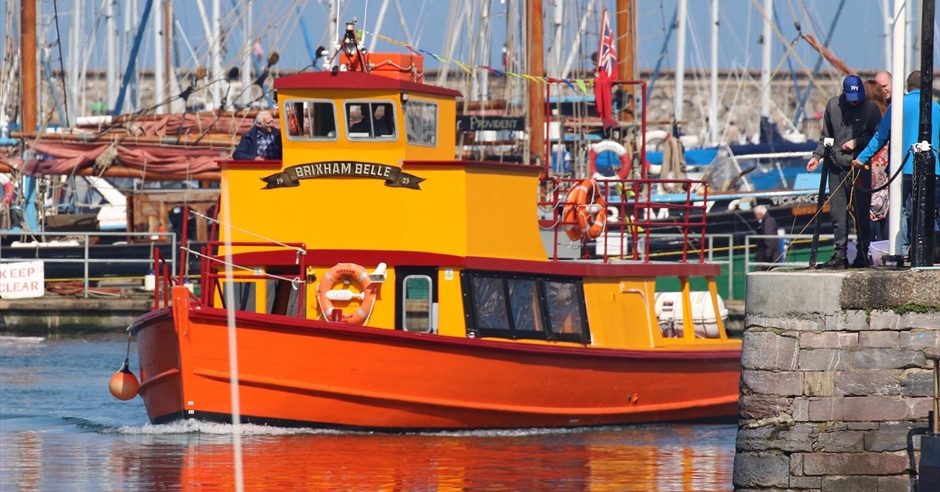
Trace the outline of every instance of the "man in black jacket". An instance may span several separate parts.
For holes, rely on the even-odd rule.
[[[868,256],[870,235],[871,170],[860,165],[853,167],[853,160],[865,147],[876,131],[881,120],[881,114],[876,104],[866,97],[863,82],[859,76],[849,75],[843,80],[843,93],[830,99],[826,107],[819,143],[806,167],[808,172],[814,172],[825,155],[826,139],[832,139],[830,154],[828,185],[830,192],[830,213],[834,234],[834,254],[830,260],[818,266],[817,268],[844,269],[849,266],[846,258],[848,230],[847,226],[848,206],[853,204],[853,216],[857,231],[858,254],[852,267],[865,267],[869,265]]]
[[[766,262],[777,262],[780,256],[780,241],[778,237],[766,237],[756,241],[755,262],[759,263]],[[766,205],[759,205],[754,208],[753,214],[758,221],[758,234],[768,236],[776,236],[778,233],[776,220],[769,214]],[[762,266],[755,267],[757,271],[761,271],[770,270],[771,266]]]
[[[275,128],[273,116],[267,111],[261,111],[256,116],[254,126],[247,132],[243,134],[232,158],[236,160],[282,160],[282,148],[279,129]]]

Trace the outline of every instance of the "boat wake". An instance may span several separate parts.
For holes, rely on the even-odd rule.
[[[26,336],[0,336],[0,346],[34,345],[42,342],[46,339],[44,337]]]
[[[141,426],[124,426],[109,429],[103,433],[112,433],[130,435],[164,435],[187,434],[226,435],[235,434],[233,424],[227,424],[194,420],[179,420],[169,423],[156,425],[148,424]],[[277,436],[300,435],[322,435],[345,434],[341,431],[324,429],[276,427],[252,424],[241,424],[239,434],[243,436]]]

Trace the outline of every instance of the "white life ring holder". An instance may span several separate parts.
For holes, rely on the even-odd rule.
[[[589,151],[589,169],[592,176],[597,173],[596,162],[598,155],[604,152],[611,151],[617,154],[620,158],[621,166],[618,175],[621,179],[627,179],[632,164],[630,155],[622,144],[612,140],[603,140],[591,145]]]
[[[330,321],[334,309],[333,302],[327,297],[327,293],[331,291],[335,285],[346,280],[354,280],[359,283],[361,290],[361,302],[356,311],[350,314],[343,314],[341,321],[347,323],[358,325],[364,325],[370,316],[376,297],[375,289],[370,288],[372,282],[368,272],[362,267],[353,263],[338,263],[327,272],[318,284],[317,291],[317,298],[319,306],[326,320]]]

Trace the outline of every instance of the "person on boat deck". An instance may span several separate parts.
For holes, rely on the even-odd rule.
[[[920,89],[921,73],[918,69],[908,75],[906,83],[907,93],[903,96],[901,109],[903,116],[902,156],[906,156],[910,148],[919,141],[920,109]],[[899,227],[900,231],[895,243],[897,254],[906,254],[910,243],[910,235],[912,208],[913,170],[914,152],[904,162],[902,170],[903,179],[902,184],[902,209]],[[893,105],[889,105],[885,112],[883,120],[884,124],[880,125],[874,136],[857,158],[857,165],[866,165],[886,143],[890,137],[891,117]],[[938,148],[938,134],[936,125],[940,124],[940,106],[936,101],[932,101],[931,118],[933,131],[931,137],[933,150]],[[934,174],[940,174],[940,162],[935,161]]]
[[[875,80],[881,88],[882,92],[885,102],[886,106],[891,104],[891,100],[892,96],[891,92],[892,76],[890,72],[885,71],[881,71],[876,74],[874,81]]]
[[[371,121],[364,118],[358,122],[350,126],[350,133],[365,133],[375,137],[388,136],[392,134],[386,120],[386,105],[381,104],[374,107],[373,116]]]
[[[830,217],[833,224],[834,240],[834,252],[831,259],[817,267],[825,269],[844,269],[849,267],[847,256],[848,222],[848,207],[853,206],[853,217],[858,234],[858,254],[852,266],[862,268],[869,266],[868,253],[871,234],[870,229],[871,171],[854,160],[873,136],[881,120],[881,114],[876,104],[867,98],[862,78],[850,74],[843,81],[843,94],[830,98],[824,112],[822,129],[818,145],[806,167],[808,173],[815,171],[826,154],[825,139],[833,139],[827,176],[830,193]]]
[[[768,237],[757,240],[756,245],[755,262],[761,262],[776,263],[780,256],[780,240],[776,237]],[[758,222],[758,234],[766,236],[777,236],[777,221],[769,214],[766,205],[759,205],[754,208],[753,213]],[[760,271],[766,271],[772,268],[769,266],[759,266],[754,269]]]
[[[275,127],[274,119],[270,112],[261,110],[256,117],[254,126],[248,132],[244,133],[233,155],[233,160],[282,160],[282,148],[280,130]]]
[[[888,239],[887,215],[889,202],[889,191],[886,186],[888,179],[888,146],[884,146],[872,159],[871,167],[872,175],[872,190],[884,188],[872,193],[870,210],[871,226],[872,233],[871,238],[872,242]],[[877,80],[871,79],[865,81],[866,94],[878,107],[880,112],[883,116],[887,108],[887,103],[884,96],[885,92]]]

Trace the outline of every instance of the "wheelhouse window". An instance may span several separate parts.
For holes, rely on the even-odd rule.
[[[367,102],[347,102],[345,106],[347,130],[347,135],[350,140],[364,140],[368,139],[385,140],[393,140],[397,137],[393,104],[388,102]]]
[[[286,134],[289,140],[336,140],[337,131],[336,124],[336,114],[335,107],[332,101],[303,100],[291,100],[286,102],[284,107],[286,127]]]
[[[432,279],[426,275],[408,275],[403,282],[404,295],[402,300],[403,304],[404,318],[402,328],[406,331],[427,333],[433,330],[432,317]]]
[[[580,281],[532,276],[510,275],[487,272],[463,272],[463,288],[466,295],[465,312],[469,333],[479,336],[518,339],[539,339],[587,343],[590,339],[584,314],[583,291]]]
[[[407,103],[404,108],[407,142],[408,144],[433,147],[437,145],[437,133],[438,105],[432,102],[413,100]]]

